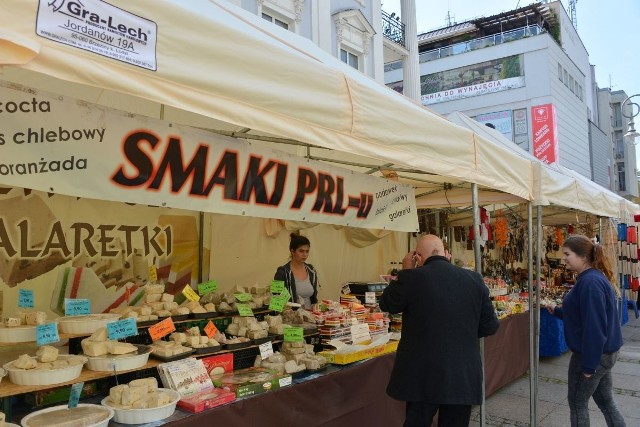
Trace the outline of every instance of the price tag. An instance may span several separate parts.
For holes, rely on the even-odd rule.
[[[56,342],[60,340],[57,327],[57,323],[53,322],[36,326],[36,342],[38,346]]]
[[[273,355],[273,348],[272,343],[273,342],[269,341],[259,345],[259,348],[262,361],[263,360],[267,358],[272,355]]]
[[[220,333],[214,323],[210,320],[207,324],[204,329],[205,334],[210,338],[213,338],[216,334]]]
[[[149,281],[154,282],[158,281],[157,280],[157,270],[155,266],[154,265],[150,265],[152,266],[149,266]]]
[[[171,317],[167,317],[167,318],[149,327],[148,332],[153,342],[175,331],[176,330],[175,326]]]
[[[236,305],[240,316],[251,317],[255,316],[251,308],[248,304],[241,304],[239,303]]]
[[[286,299],[281,296],[272,296],[270,300],[269,309],[278,312],[282,312],[287,302],[287,299]]]
[[[182,293],[188,300],[193,301],[198,301],[200,300],[200,296],[193,289],[190,285],[187,285],[183,288]]]
[[[376,304],[376,293],[374,292],[365,292],[365,304]]]
[[[282,293],[285,289],[285,285],[284,281],[274,280],[271,282],[270,291],[273,294],[278,294]]]
[[[369,325],[366,323],[358,323],[360,324],[355,324],[350,327],[351,335],[352,344],[356,344],[371,340],[369,329]]]
[[[298,327],[294,327],[290,328],[285,328],[284,331],[284,341],[287,342],[299,342],[304,340],[303,329],[304,328]]]
[[[89,299],[79,299],[65,298],[64,304],[65,310],[65,316],[71,316],[91,314],[91,307]]]
[[[27,308],[33,308],[34,306],[34,297],[33,290],[25,289],[19,289],[18,302],[18,307]]]
[[[240,302],[247,302],[252,300],[252,298],[251,294],[247,293],[237,293],[239,294],[234,294],[235,298]]]
[[[198,285],[198,293],[202,296],[214,291],[217,291],[218,286],[216,281],[214,280],[213,280],[208,282],[201,284]]]
[[[81,383],[76,383],[71,386],[71,389],[68,404],[68,408],[73,408],[77,407],[82,391],[84,386],[84,382],[79,382]]]
[[[124,338],[138,334],[135,318],[128,318],[120,320],[116,321],[107,323],[107,330],[109,339],[115,340]]]
[[[291,295],[289,291],[285,288],[280,295],[280,297],[285,299],[285,302],[289,301],[289,300],[291,297]]]

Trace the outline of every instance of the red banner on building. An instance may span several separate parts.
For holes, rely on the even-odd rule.
[[[532,107],[532,129],[534,154],[536,158],[548,164],[558,162],[559,158],[557,135],[557,121],[555,107],[551,104],[544,104]]]

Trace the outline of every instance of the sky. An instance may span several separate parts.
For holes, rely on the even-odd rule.
[[[589,55],[590,63],[595,66],[597,83],[600,88],[611,87],[612,90],[624,90],[628,96],[640,93],[640,46],[639,40],[640,10],[640,0],[576,0],[577,31]],[[424,32],[446,26],[446,19],[448,12],[453,22],[463,22],[474,18],[490,16],[534,3],[530,0],[415,0],[416,8],[418,33]],[[382,9],[389,13],[400,13],[400,0],[382,0]],[[563,5],[566,11],[570,0],[562,0]],[[632,100],[640,105],[640,96]],[[635,123],[640,122],[640,118],[636,118]]]

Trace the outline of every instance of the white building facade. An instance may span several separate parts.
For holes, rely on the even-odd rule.
[[[596,82],[587,51],[560,1],[543,4],[535,4],[489,17],[476,19],[418,35],[422,104],[445,116],[458,110],[481,122],[490,123],[516,144],[535,155],[540,153],[540,143],[539,112],[547,117],[557,145],[557,162],[593,180],[606,188],[617,189],[612,178],[616,175],[612,159],[611,132],[599,127],[600,116]],[[386,63],[385,83],[397,90],[401,90],[403,83],[401,63]],[[624,165],[632,172],[626,174],[635,176],[635,160],[633,165]]]

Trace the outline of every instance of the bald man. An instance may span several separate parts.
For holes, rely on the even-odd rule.
[[[498,330],[499,324],[490,299],[488,290],[479,274],[451,264],[443,243],[436,235],[425,235],[420,238],[414,251],[409,252],[403,259],[403,269],[398,274],[397,280],[390,283],[380,298],[380,309],[392,313],[402,313],[402,335],[398,348],[387,392],[392,398],[406,402],[405,427],[430,426],[437,411],[439,426],[468,426],[472,405],[482,403],[482,371],[478,338],[492,335]]]

